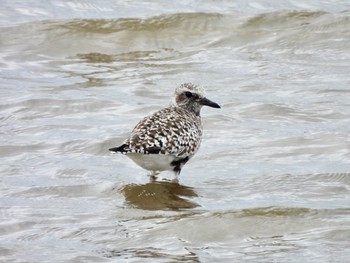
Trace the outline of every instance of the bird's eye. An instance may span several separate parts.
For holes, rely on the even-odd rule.
[[[187,98],[193,97],[192,96],[193,94],[191,92],[187,91],[183,94],[185,94]]]

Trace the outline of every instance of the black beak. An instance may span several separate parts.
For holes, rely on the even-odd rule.
[[[218,104],[206,98],[204,98],[200,100],[200,104],[203,105],[215,108],[221,108]]]

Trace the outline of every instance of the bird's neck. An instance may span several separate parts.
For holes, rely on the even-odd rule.
[[[200,117],[200,113],[201,107],[196,107],[195,105],[191,104],[187,104],[179,105],[175,103],[171,105],[174,107],[177,107],[182,109],[185,110],[191,114],[195,115],[196,117]]]

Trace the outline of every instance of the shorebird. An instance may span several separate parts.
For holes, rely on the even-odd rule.
[[[175,181],[178,182],[178,177],[183,167],[194,155],[200,146],[202,135],[202,126],[200,112],[202,106],[207,106],[215,108],[221,108],[218,104],[206,98],[202,87],[191,83],[183,83],[175,89],[175,93],[174,100],[169,107],[164,108],[140,120],[138,124],[135,126],[130,135],[120,146],[109,149],[110,151],[125,154],[138,165],[147,170],[152,171],[151,180],[155,180],[158,173],[162,171],[169,170],[175,173]]]

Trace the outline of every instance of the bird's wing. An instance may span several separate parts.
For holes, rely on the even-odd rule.
[[[121,148],[127,153],[159,154],[173,155],[178,156],[185,156],[194,154],[199,146],[201,138],[201,130],[196,120],[183,115],[188,113],[178,110],[174,110],[174,108],[166,108],[142,119],[137,125],[136,125],[128,139],[124,141],[124,144],[117,149]]]

